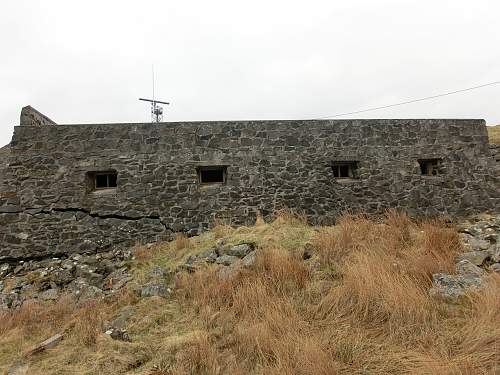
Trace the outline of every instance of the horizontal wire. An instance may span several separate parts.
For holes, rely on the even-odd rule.
[[[479,85],[467,88],[430,96],[425,97],[406,101],[393,104],[376,107],[369,108],[355,111],[319,117],[313,118],[316,120],[323,119],[327,119],[349,115],[372,111],[404,105],[422,101],[429,100],[437,98],[455,94],[473,90],[489,86],[500,84],[500,80],[488,83]]]

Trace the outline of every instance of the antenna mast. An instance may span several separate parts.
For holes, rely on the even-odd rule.
[[[139,100],[149,102],[151,103],[151,119],[152,123],[158,123],[162,121],[163,117],[163,108],[160,106],[158,106],[158,103],[167,105],[171,104],[168,102],[160,101],[155,99],[155,82],[154,69],[154,65],[152,65],[152,99],[140,98],[139,99]]]

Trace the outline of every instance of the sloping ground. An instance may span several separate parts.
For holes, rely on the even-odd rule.
[[[18,374],[375,374],[492,374],[499,372],[500,359],[500,277],[492,273],[485,288],[452,305],[432,299],[428,292],[432,282],[431,275],[437,272],[453,273],[456,254],[463,251],[457,230],[437,221],[414,223],[403,215],[390,213],[382,223],[362,217],[345,216],[335,227],[310,227],[302,218],[282,212],[273,223],[257,222],[255,226],[236,228],[219,225],[211,232],[189,239],[182,237],[173,242],[135,249],[135,258],[130,264],[137,284],[142,285],[150,278],[160,276],[166,285],[171,285],[173,272],[180,265],[191,265],[176,275],[174,293],[169,297],[137,297],[129,283],[129,291],[107,300],[91,301],[79,306],[66,299],[44,305],[25,303],[19,310],[0,315],[0,370],[17,363]],[[192,255],[222,244],[237,244],[243,241],[257,244],[256,257],[252,265],[239,269],[221,266],[192,263]],[[63,341],[53,348],[25,358],[21,355],[34,345],[57,333],[65,334]],[[102,331],[111,325],[126,327],[132,342],[116,341]]]
[[[500,125],[496,125],[498,126],[488,126],[487,129],[488,129],[489,141],[490,143],[499,144],[500,144]]]

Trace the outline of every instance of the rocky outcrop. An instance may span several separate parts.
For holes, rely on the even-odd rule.
[[[433,283],[430,293],[434,298],[446,301],[452,303],[458,303],[467,293],[478,291],[484,286],[487,275],[491,272],[500,272],[500,215],[484,218],[474,223],[467,223],[463,225],[460,230],[462,240],[467,251],[457,256],[456,273],[452,275],[439,273],[433,275]]]
[[[64,294],[71,294],[79,301],[106,296],[114,293],[124,287],[132,278],[128,268],[131,251],[111,251],[95,254],[76,254],[62,258],[49,258],[41,260],[30,260],[12,264],[6,263],[0,264],[0,308],[14,308],[20,306],[26,299],[33,299],[42,301],[55,300]]]
[[[77,302],[109,296],[120,290],[128,284],[130,289],[142,298],[155,297],[169,298],[174,289],[176,276],[183,272],[193,272],[207,265],[217,265],[221,267],[220,272],[221,276],[226,276],[235,272],[244,267],[249,267],[254,264],[256,251],[254,242],[243,242],[236,244],[226,244],[224,240],[219,240],[215,246],[190,257],[173,271],[155,265],[145,276],[145,280],[139,285],[129,270],[132,258],[132,252],[115,250],[101,253],[83,254],[74,254],[68,257],[23,261],[16,263],[0,263],[0,309],[18,308],[25,301],[29,299],[41,301],[48,301],[55,300],[64,295],[72,295]]]
[[[216,246],[208,249],[196,255],[190,256],[185,263],[181,265],[177,268],[176,272],[184,272],[182,271],[194,272],[201,267],[211,264],[216,264],[221,266],[219,273],[222,277],[226,277],[243,268],[252,266],[255,262],[256,250],[256,245],[252,242],[244,242],[234,245],[226,244],[224,239],[217,241]]]

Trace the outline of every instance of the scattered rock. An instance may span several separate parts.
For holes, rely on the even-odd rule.
[[[172,290],[163,284],[148,284],[150,285],[146,285],[141,288],[140,293],[141,297],[146,297],[159,296],[165,298],[169,297],[172,292]]]
[[[21,361],[11,366],[9,370],[6,373],[6,375],[27,375],[28,373],[29,368],[29,364]]]
[[[99,288],[93,285],[89,285],[87,281],[82,278],[78,278],[68,285],[67,290],[76,297],[79,302],[103,297],[105,295],[103,291]]]
[[[0,267],[0,278],[2,278],[6,276],[10,271],[10,265],[8,264],[1,264]]]
[[[456,265],[456,269],[459,274],[464,275],[472,275],[478,277],[484,276],[487,273],[484,270],[466,259],[459,261]]]
[[[183,263],[185,264],[182,264],[175,269],[175,272],[178,273],[184,271],[191,273],[195,272],[198,268],[198,267],[192,264],[188,263]]]
[[[24,264],[19,264],[21,265],[16,266],[13,271],[14,272],[12,273],[16,275],[21,273],[21,271],[25,270]]]
[[[44,301],[51,300],[55,300],[58,298],[59,294],[58,290],[56,289],[52,289],[52,288],[38,294],[38,298]]]
[[[134,315],[135,311],[134,307],[128,306],[124,308],[120,311],[120,313],[106,326],[110,327],[107,329],[117,328],[124,329],[126,326],[129,319]]]
[[[456,303],[469,291],[477,291],[483,286],[482,278],[474,275],[450,275],[439,273],[433,275],[433,285],[429,292],[432,297],[450,303]]]
[[[130,251],[115,250],[96,254],[70,254],[66,257],[60,258],[55,257],[37,260],[20,261],[14,265],[6,263],[0,264],[0,284],[4,286],[0,290],[5,294],[0,297],[0,308],[13,308],[19,306],[25,299],[37,299],[43,301],[56,299],[58,295],[75,293],[80,298],[92,298],[92,296],[102,296],[114,293],[128,283],[132,278],[124,264],[133,256]]]
[[[0,311],[3,310],[9,309],[10,307],[10,300],[8,294],[0,293]]]
[[[491,245],[489,241],[482,239],[478,239],[474,238],[470,240],[469,245],[470,245],[472,250],[475,251],[488,250],[490,246]]]
[[[490,265],[488,269],[492,272],[500,273],[500,263],[495,263],[491,265]]]
[[[458,275],[448,275],[440,273],[433,275],[433,285],[429,292],[432,296],[452,303],[456,302],[469,291],[476,291],[482,287],[484,279],[488,272],[500,272],[500,229],[500,215],[494,216],[483,215],[481,219],[472,224],[462,225],[461,233],[460,237],[464,243],[465,247],[472,250],[461,254],[457,258],[457,264],[455,265]]]
[[[121,341],[130,342],[132,341],[130,336],[127,332],[126,330],[118,328],[113,328],[111,329],[106,331],[105,333],[111,337],[112,339]]]
[[[252,252],[248,254],[241,260],[244,267],[248,267],[252,266],[255,262],[256,258],[256,251],[252,251]]]
[[[311,258],[314,255],[315,251],[314,247],[312,243],[309,242],[304,245],[303,255],[302,256],[303,260],[307,260]]]
[[[496,244],[494,250],[492,251],[492,255],[491,257],[493,262],[500,262],[500,234],[499,234],[496,239]]]
[[[226,243],[226,240],[222,238],[222,239],[217,240],[215,246],[215,250],[217,254],[217,256],[219,256],[223,254],[224,247]]]
[[[222,255],[215,259],[217,264],[221,264],[227,266],[229,266],[238,261],[239,259],[238,257],[229,255]]]
[[[226,255],[233,256],[239,258],[243,258],[254,250],[256,244],[252,243],[240,243],[240,244],[232,246],[226,251]]]
[[[75,276],[83,278],[88,281],[88,283],[97,287],[97,286],[102,285],[102,284],[104,280],[104,275],[95,272],[91,269],[87,268],[89,267],[85,265],[83,266],[77,267],[76,271],[75,272]]]
[[[474,265],[479,266],[481,266],[485,261],[485,260],[489,258],[491,254],[487,251],[470,251],[472,252],[468,252],[460,254],[459,254],[457,258],[459,262],[463,260],[466,260]]]
[[[164,269],[158,266],[154,266],[147,275],[148,278],[151,279],[163,278],[167,275],[167,271]]]
[[[110,273],[104,280],[103,284],[103,288],[107,290],[117,290],[121,288],[133,278],[129,273],[127,267],[122,267]]]
[[[22,304],[26,299],[27,298],[19,294],[14,291],[13,291],[9,293],[0,293],[0,309],[11,309],[16,308],[22,305]]]
[[[58,285],[65,285],[71,282],[75,277],[72,273],[72,272],[67,269],[62,269],[60,270],[54,270],[51,274],[51,279]]]
[[[214,263],[219,255],[217,248],[211,248],[202,253],[198,255],[197,260],[198,261],[200,261],[208,263]]]

